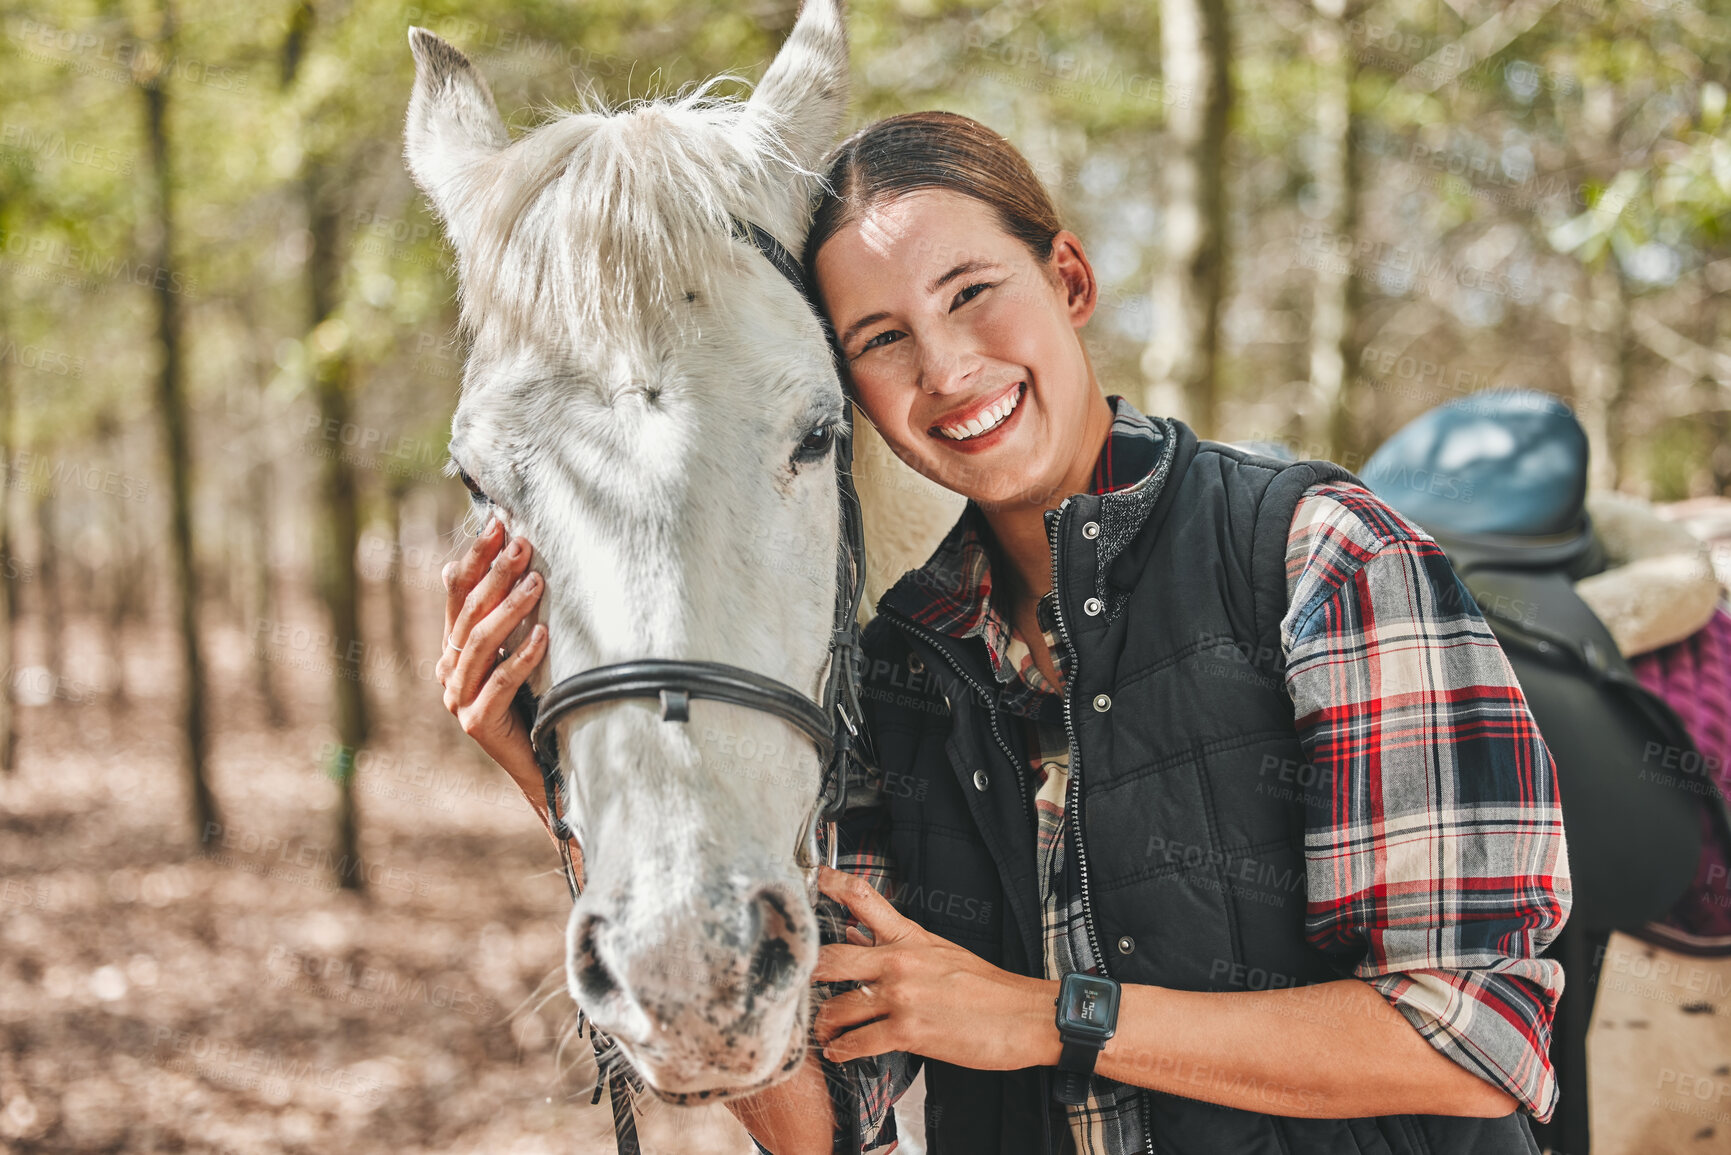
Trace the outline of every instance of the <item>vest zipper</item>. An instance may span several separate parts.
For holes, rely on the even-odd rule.
[[[1090,910],[1088,869],[1080,819],[1080,774],[1079,745],[1076,740],[1073,723],[1072,699],[1079,672],[1079,655],[1070,639],[1064,619],[1059,582],[1063,537],[1061,531],[1062,514],[1072,498],[1067,497],[1058,505],[1048,529],[1051,547],[1053,607],[1060,638],[1069,651],[1073,665],[1064,688],[1063,699],[1065,726],[1069,752],[1069,797],[1066,803],[1066,816],[1072,827],[1072,844],[1077,860],[1081,891],[1080,896],[1083,919],[1089,942],[1102,975],[1110,975],[1105,956],[1100,947]]]
[[[1073,664],[1063,692],[1065,724],[1070,754],[1069,796],[1066,803],[1066,818],[1070,821],[1081,889],[1080,899],[1083,919],[1089,942],[1102,974],[1110,975],[1105,955],[1100,946],[1089,906],[1089,881],[1080,818],[1080,773],[1079,748],[1073,728],[1071,695],[1079,675],[1079,657],[1065,626],[1059,589],[1060,557],[1063,537],[1060,531],[1062,515],[1071,498],[1066,497],[1057,508],[1048,529],[1052,560],[1053,610],[1060,638],[1069,651]],[[1135,1088],[1144,1135],[1144,1148],[1148,1155],[1153,1155],[1151,1092],[1144,1088]],[[1062,1116],[1068,1127],[1067,1112]]]
[[[994,738],[1010,765],[1017,773],[1017,796],[1021,803],[1026,822],[1032,827],[1033,820],[1023,783],[1022,769],[1015,754],[1001,733],[998,723],[998,707],[997,698],[965,671],[938,639],[938,635],[894,610],[885,609],[879,612],[905,631],[922,638],[951,665],[961,679],[969,684],[980,697],[989,704],[990,721]]]

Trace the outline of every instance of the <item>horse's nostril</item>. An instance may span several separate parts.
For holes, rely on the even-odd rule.
[[[799,964],[794,947],[802,937],[802,931],[792,914],[788,896],[782,889],[771,886],[763,888],[749,905],[756,943],[750,961],[749,983],[753,990],[760,991],[777,989],[791,980]]]
[[[790,944],[782,937],[774,937],[763,940],[754,953],[751,963],[751,987],[756,990],[771,990],[781,987],[790,979],[796,967],[796,960]]]
[[[591,914],[583,917],[576,936],[576,956],[573,967],[581,991],[586,999],[596,1000],[618,991],[618,983],[602,959],[595,938],[606,921],[601,915]]]

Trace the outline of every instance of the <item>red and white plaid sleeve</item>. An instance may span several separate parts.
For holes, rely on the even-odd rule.
[[[1555,768],[1503,652],[1469,594],[1434,541],[1361,486],[1325,482],[1309,489],[1295,512],[1287,549],[1288,607],[1281,631],[1297,726],[1318,786],[1306,794],[1307,938],[1381,992],[1441,1053],[1505,1090],[1541,1122],[1552,1115],[1559,1092],[1548,1056],[1552,1019],[1564,981],[1560,962],[1536,957],[1560,932],[1572,899]]]

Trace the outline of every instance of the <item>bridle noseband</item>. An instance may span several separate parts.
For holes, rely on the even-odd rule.
[[[519,688],[516,703],[529,725],[531,741],[543,779],[551,824],[573,900],[580,892],[569,850],[574,833],[561,808],[556,723],[567,714],[590,705],[630,698],[658,699],[663,721],[688,722],[691,699],[702,698],[748,707],[783,719],[812,740],[823,768],[820,793],[802,830],[795,861],[809,871],[826,857],[833,866],[836,842],[833,827],[845,804],[850,760],[870,764],[861,737],[860,680],[863,660],[857,616],[864,585],[864,537],[861,513],[851,474],[853,422],[851,401],[843,407],[844,434],[834,440],[843,544],[837,560],[837,600],[829,648],[828,668],[820,702],[773,678],[729,664],[709,661],[642,659],[603,665],[562,679],[537,699],[525,685]],[[758,225],[733,217],[733,236],[749,241],[802,294],[833,343],[833,331],[817,307],[799,265],[783,245]]]

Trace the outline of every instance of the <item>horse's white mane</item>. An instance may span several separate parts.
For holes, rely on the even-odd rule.
[[[730,217],[748,217],[793,244],[805,226],[790,219],[762,220],[765,206],[785,205],[787,197],[765,195],[765,190],[818,179],[788,152],[772,120],[742,101],[715,97],[709,92],[720,77],[677,99],[642,100],[613,110],[594,99],[520,138],[473,174],[468,218],[471,240],[462,258],[463,320],[470,333],[478,331],[483,307],[502,338],[545,340],[548,332],[564,332],[588,342],[628,340],[649,317],[682,327],[689,312],[679,307],[691,292],[715,303],[718,275],[740,258],[741,249],[729,242]]]

